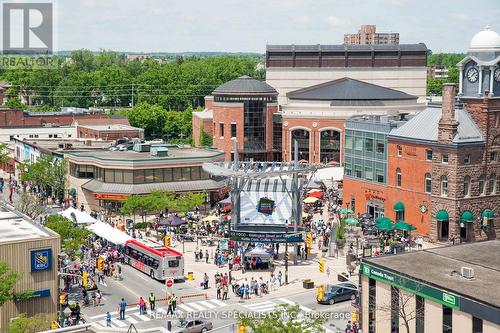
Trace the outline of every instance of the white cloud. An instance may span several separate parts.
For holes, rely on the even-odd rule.
[[[306,24],[311,22],[311,20],[310,16],[304,15],[303,16],[299,16],[294,19],[295,22],[300,23]]]
[[[326,18],[326,19],[328,23],[329,24],[334,27],[343,27],[347,26],[351,24],[351,20],[349,18],[345,17],[341,17],[333,15],[331,15]]]

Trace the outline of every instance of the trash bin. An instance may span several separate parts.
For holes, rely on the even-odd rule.
[[[194,279],[193,272],[188,272],[187,276],[187,280],[189,281],[193,281]]]

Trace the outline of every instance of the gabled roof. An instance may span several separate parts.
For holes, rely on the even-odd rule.
[[[321,100],[325,101],[342,100],[416,100],[418,97],[396,90],[350,78],[345,77],[339,79],[308,87],[287,93],[287,97],[290,99],[307,100]]]
[[[410,120],[401,126],[393,130],[388,134],[392,138],[398,138],[430,142],[437,142],[438,138],[438,125],[441,118],[442,109],[439,107],[429,107],[416,115]],[[464,143],[483,142],[484,140],[481,130],[469,114],[465,108],[457,108],[455,111],[455,118],[459,123],[456,136],[454,137],[453,142],[457,144]]]

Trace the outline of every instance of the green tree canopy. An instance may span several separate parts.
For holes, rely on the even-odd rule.
[[[8,152],[6,144],[0,144],[0,163],[6,163],[10,161],[10,159],[9,152]]]
[[[50,324],[53,319],[49,315],[43,314],[38,314],[32,317],[28,317],[24,314],[20,314],[18,318],[12,321],[9,325],[7,329],[7,333],[34,333],[44,331],[50,330]]]
[[[145,135],[146,138],[151,139],[157,138],[161,136],[163,132],[163,128],[165,121],[166,114],[162,107],[158,105],[152,105],[146,102],[137,105],[131,110],[127,111],[127,117],[131,125],[134,126],[139,127],[144,129]]]
[[[62,249],[69,255],[74,258],[80,256],[80,253],[79,253],[81,246],[86,244],[86,239],[91,233],[84,228],[76,226],[74,222],[58,214],[56,214],[47,216],[46,227],[54,231],[60,235],[62,245]]]
[[[46,155],[42,155],[35,163],[27,164],[27,170],[21,176],[21,180],[26,181],[30,181],[41,186],[42,189],[46,191],[46,196],[50,192],[56,197],[61,199],[64,197],[64,193],[66,186],[67,162],[66,160],[57,159],[51,156]]]
[[[6,262],[0,261],[0,307],[8,301],[14,299],[14,287],[20,278],[21,274],[17,272],[11,270]]]

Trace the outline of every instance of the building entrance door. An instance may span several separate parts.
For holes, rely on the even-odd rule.
[[[443,221],[439,222],[439,240],[448,240],[449,236],[449,221]]]
[[[370,201],[368,201],[367,204],[367,213],[374,217],[375,220],[380,217],[383,217],[384,215],[384,206],[378,203]]]

